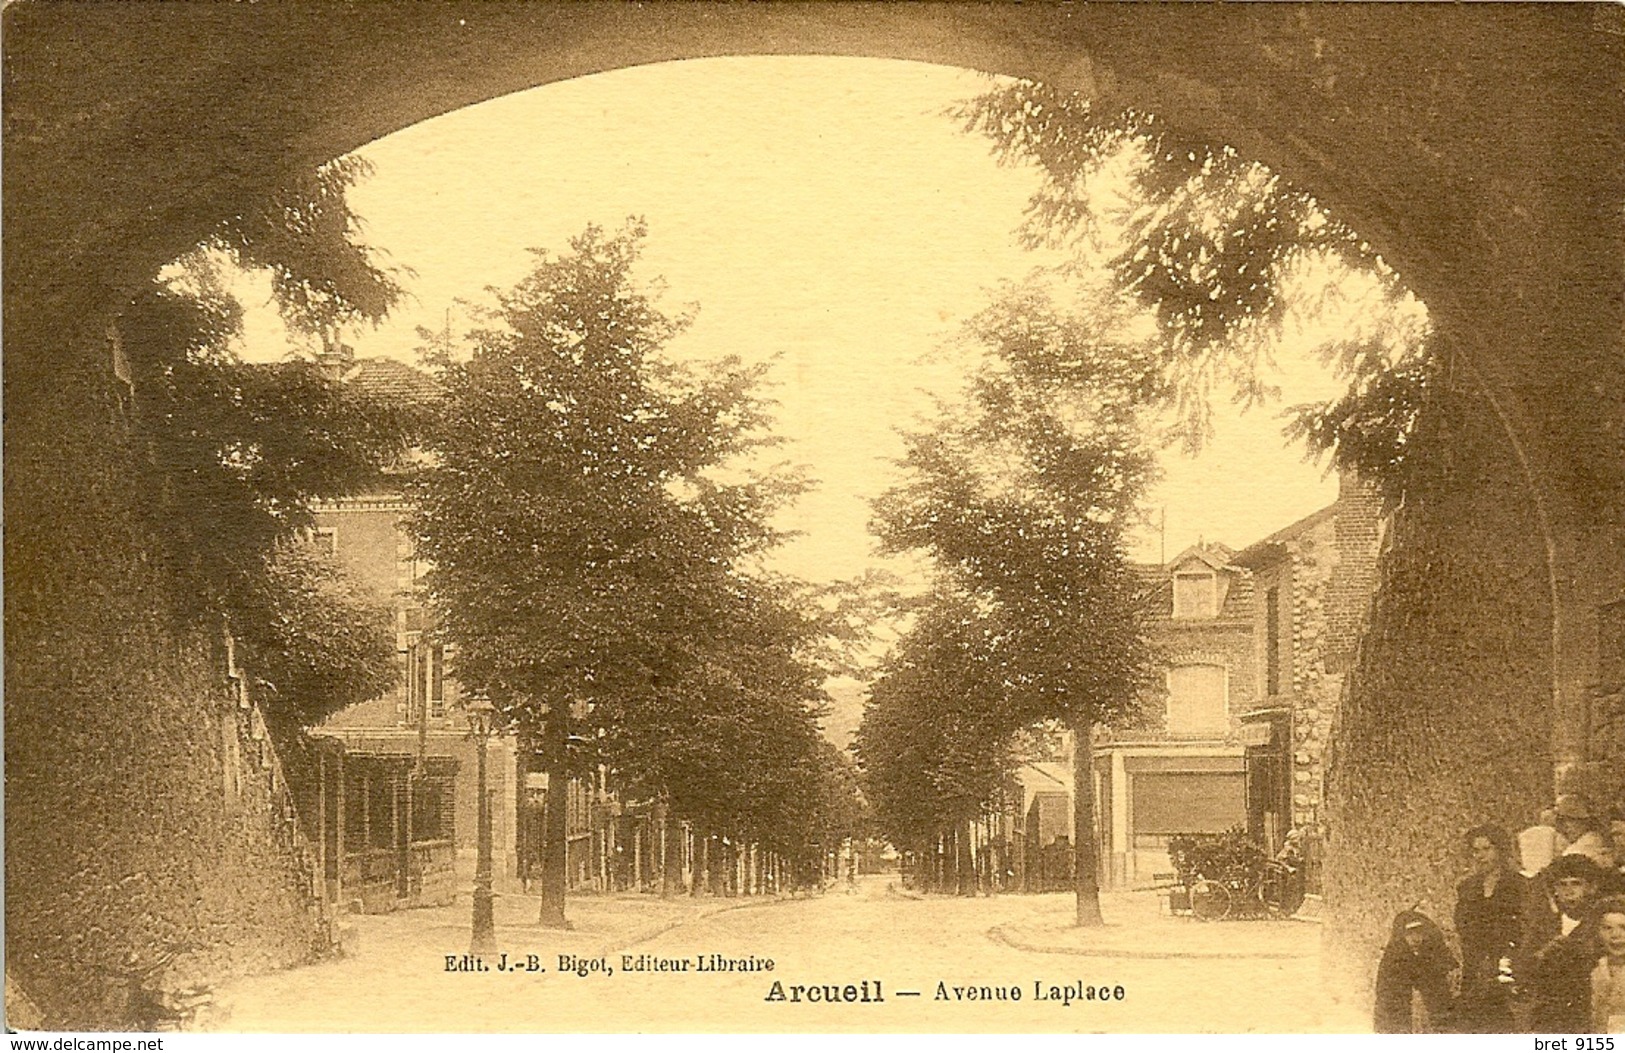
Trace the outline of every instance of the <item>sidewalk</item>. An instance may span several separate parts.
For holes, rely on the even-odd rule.
[[[457,987],[460,974],[446,970],[447,958],[458,959],[469,950],[472,904],[465,894],[451,906],[410,909],[385,914],[345,916],[346,948],[343,955],[286,971],[240,978],[218,989],[200,1027],[205,1030],[264,1030],[286,1020],[290,1004],[309,1008],[312,1029],[321,1030],[342,1020],[346,1029],[392,1031],[420,1027]],[[572,929],[545,928],[536,923],[540,899],[534,895],[499,894],[494,908],[497,947],[518,959],[531,952],[545,957],[545,968],[554,970],[561,953],[591,959],[629,949],[685,923],[729,911],[770,906],[780,900],[765,896],[726,898],[624,894],[571,896],[565,907]]]
[[[539,896],[524,894],[498,894],[493,905],[499,946],[533,944],[540,938],[569,954],[600,955],[642,942],[681,924],[720,912],[776,902],[774,897],[717,898],[682,895],[664,899],[654,894],[620,893],[573,895],[567,899],[566,914],[573,928],[561,930],[538,925]],[[447,954],[465,952],[471,929],[471,902],[465,894],[451,906],[419,908],[372,915],[347,915],[343,924],[353,930],[354,939],[347,942],[346,956],[367,959],[407,951],[416,953],[428,944],[445,945]]]
[[[1168,915],[1158,894],[1146,892],[1101,893],[1104,928],[1080,928],[1075,925],[1075,902],[1070,895],[1043,896],[1025,916],[990,927],[988,938],[1019,950],[1050,955],[1109,959],[1122,963],[1144,962],[1146,968],[1158,971],[1184,961],[1199,973],[1206,1001],[1244,1007],[1266,996],[1281,1014],[1277,1026],[1296,1032],[1369,1033],[1371,1022],[1369,1006],[1340,996],[1328,987],[1321,968],[1321,925],[1311,921],[1260,918],[1204,922],[1189,916]],[[1246,1017],[1232,1019],[1220,1008],[1210,1008],[1196,1026],[1203,1030],[1254,1030]]]
[[[1320,926],[1290,919],[1244,919],[1206,922],[1187,916],[1168,916],[1159,895],[1147,892],[1101,892],[1101,907],[1107,925],[1097,928],[1081,928],[1075,925],[1075,902],[1070,895],[1042,896],[1027,919],[996,925],[987,933],[991,939],[1022,950],[1124,959],[1316,959],[1319,955]]]

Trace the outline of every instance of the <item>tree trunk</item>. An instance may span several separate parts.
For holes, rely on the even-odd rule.
[[[538,921],[541,926],[553,928],[570,928],[565,913],[567,870],[568,804],[569,782],[566,760],[567,724],[557,712],[549,714],[544,731],[544,761],[548,776],[541,865],[541,901]]]
[[[1074,727],[1074,837],[1074,884],[1076,895],[1076,925],[1081,926],[1102,926],[1104,922],[1100,909],[1092,752],[1092,723],[1080,720]]]
[[[515,737],[515,791],[514,795],[515,847],[516,865],[523,890],[528,893],[531,879],[530,873],[535,846],[531,844],[532,831],[530,822],[528,778],[532,748],[528,736],[521,733]]]
[[[709,865],[709,836],[696,827],[693,833],[694,853],[690,881],[690,896],[699,896],[705,887]]]
[[[725,869],[726,859],[721,837],[716,835],[707,835],[708,846],[706,855],[708,886],[711,895],[719,898],[725,895]]]
[[[679,889],[681,881],[681,827],[677,819],[670,814],[669,805],[663,802],[659,807],[660,821],[658,831],[660,842],[658,857],[661,871],[660,880],[661,894],[664,899],[675,895]]]
[[[957,826],[955,831],[956,845],[957,894],[963,896],[976,896],[976,881],[975,864],[972,850],[973,826],[971,820],[962,820]]]

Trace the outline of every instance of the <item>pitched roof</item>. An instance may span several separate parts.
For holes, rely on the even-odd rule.
[[[440,395],[440,385],[428,374],[399,360],[383,357],[358,359],[344,372],[342,380],[363,393],[379,398],[416,402],[432,401]]]
[[[1219,618],[1246,618],[1251,617],[1254,594],[1254,583],[1251,575],[1232,573]]]
[[[1130,573],[1136,581],[1140,592],[1145,593],[1153,592],[1160,587],[1167,584],[1168,578],[1166,569],[1161,564],[1148,564],[1136,563],[1130,565]]]
[[[1246,548],[1232,557],[1233,564],[1253,569],[1268,564],[1281,557],[1286,543],[1301,537],[1335,515],[1338,506],[1335,502],[1289,525]]]
[[[1224,601],[1217,617],[1224,619],[1250,618],[1254,591],[1252,579],[1233,561],[1234,550],[1220,543],[1203,543],[1188,548],[1166,564],[1131,564],[1130,570],[1136,581],[1139,602],[1150,608],[1158,608],[1166,614],[1171,611],[1173,571],[1180,564],[1193,558],[1223,575],[1227,584],[1223,591]]]
[[[1221,544],[1209,544],[1203,543],[1188,547],[1168,563],[1169,570],[1190,559],[1195,559],[1215,570],[1224,570],[1234,554],[1233,550]]]

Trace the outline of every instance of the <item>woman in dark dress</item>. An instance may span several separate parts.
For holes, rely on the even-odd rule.
[[[1468,831],[1465,839],[1473,860],[1473,871],[1458,885],[1454,922],[1462,953],[1462,972],[1455,1030],[1474,1033],[1510,1033],[1517,1029],[1511,1006],[1511,969],[1523,931],[1525,910],[1529,893],[1526,880],[1516,871],[1510,834],[1500,827],[1485,824]]]

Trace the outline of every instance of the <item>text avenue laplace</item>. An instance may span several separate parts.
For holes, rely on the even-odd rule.
[[[768,1002],[849,1003],[883,1003],[887,1002],[881,980],[875,979],[854,983],[828,983],[802,984],[773,981],[764,1000]],[[1056,1003],[1064,1007],[1078,1003],[1125,1000],[1127,993],[1123,984],[1090,985],[1079,980],[1057,983],[1034,979],[1030,1001]],[[954,985],[938,980],[929,1000],[939,1002],[969,1002],[986,1001],[1019,1002],[1024,1001],[1024,989],[1020,984],[997,985]],[[918,997],[921,991],[895,992],[894,996],[908,995]]]

